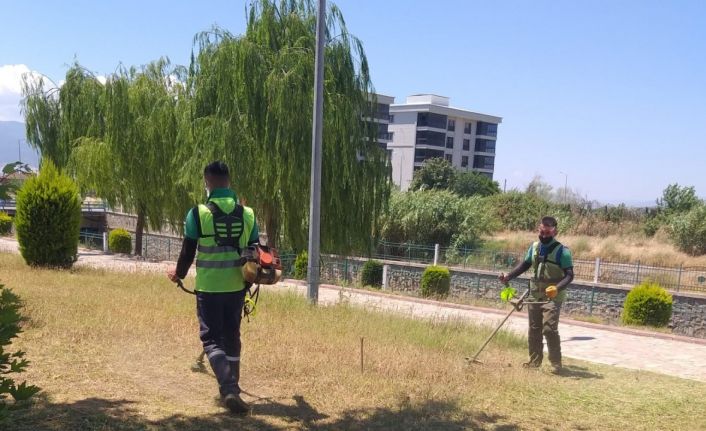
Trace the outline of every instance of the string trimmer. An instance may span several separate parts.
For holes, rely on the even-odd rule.
[[[485,341],[477,352],[471,357],[467,357],[465,358],[468,363],[472,363],[483,364],[477,358],[509,318],[515,311],[521,311],[524,305],[542,304],[547,304],[549,301],[527,301],[530,291],[529,287],[520,297],[514,297],[514,289],[506,285],[500,297],[505,301],[509,302],[513,307],[505,317]]]

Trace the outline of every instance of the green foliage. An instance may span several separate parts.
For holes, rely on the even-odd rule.
[[[302,280],[307,278],[308,266],[308,253],[305,251],[301,251],[296,257],[294,264],[294,278]]]
[[[115,229],[110,232],[108,240],[109,250],[115,253],[122,253],[127,254],[131,253],[132,249],[131,235],[127,230],[118,228],[120,229]]]
[[[29,265],[67,268],[72,266],[76,260],[81,218],[81,202],[76,184],[69,177],[62,173],[50,162],[45,162],[38,177],[29,179],[18,193],[15,221],[15,226],[22,256]]]
[[[12,221],[13,223],[12,217],[7,214],[7,213],[0,211],[0,235],[7,235],[11,232],[12,226]]]
[[[426,297],[434,296],[432,297],[444,298],[450,293],[450,273],[448,268],[439,266],[433,266],[433,265],[426,268],[422,275],[420,290],[421,296]]]
[[[535,230],[541,217],[551,213],[552,206],[545,200],[536,194],[532,193],[523,193],[515,191],[507,192],[489,197],[493,212],[505,230]],[[562,226],[560,219],[560,228]]]
[[[442,158],[434,158],[425,161],[422,167],[414,173],[412,181],[408,189],[412,191],[420,190],[439,189],[443,190],[450,189],[454,184],[456,177],[456,169],[446,160]]]
[[[433,244],[437,243],[443,246],[471,247],[479,242],[481,236],[490,233],[496,228],[497,224],[488,210],[485,201],[479,197],[461,198],[449,190],[426,190],[403,193],[399,192],[393,193],[387,212],[382,220],[381,235],[385,240],[393,242],[408,242],[420,244]]]
[[[18,385],[9,375],[13,373],[23,373],[29,364],[28,360],[24,358],[25,353],[21,351],[11,352],[6,349],[21,331],[20,323],[22,319],[20,312],[22,304],[19,298],[9,289],[0,284],[0,423],[9,413],[9,405],[6,400],[8,394],[17,402],[26,400],[38,392],[39,388],[32,385],[27,385],[25,381]]]
[[[174,155],[184,143],[179,127],[181,116],[178,103],[185,98],[184,87],[174,80],[184,76],[182,68],[171,66],[167,60],[161,59],[141,68],[123,69],[107,78],[104,86],[91,76],[74,80],[74,102],[80,106],[90,103],[98,103],[97,113],[103,126],[95,129],[93,118],[71,117],[71,121],[62,117],[61,132],[71,136],[72,150],[69,159],[69,168],[75,175],[83,191],[93,191],[111,206],[120,206],[126,211],[137,215],[135,254],[142,254],[142,230],[147,223],[154,230],[160,229],[170,220],[173,226],[180,225],[187,207],[193,202],[179,182],[181,164],[177,164]],[[100,97],[94,93],[102,90]]]
[[[249,167],[245,169],[233,169],[233,181],[256,211],[271,242],[285,237],[293,249],[304,249],[307,243],[311,152],[311,133],[316,10],[311,0],[291,2],[256,0],[247,9],[247,27],[244,35],[236,37],[220,29],[198,35],[189,80],[189,94],[193,95],[188,133],[183,134],[187,142],[182,151],[183,164],[190,172],[201,172],[205,160],[220,158],[233,167]],[[385,153],[376,145],[377,127],[361,127],[361,118],[373,118],[374,99],[367,61],[361,42],[349,33],[340,11],[332,4],[327,12],[325,59],[323,134],[321,220],[322,249],[330,251],[367,250],[377,233],[375,224],[388,198],[390,190],[389,171]],[[193,174],[193,191],[202,188],[201,180]]]
[[[677,184],[670,184],[664,189],[662,197],[663,198],[656,200],[659,207],[669,213],[683,213],[688,211],[698,204],[700,203],[693,186],[687,187],[686,186],[682,187]]]
[[[675,243],[680,250],[694,256],[706,254],[706,204],[701,203],[692,207],[688,212],[674,216],[671,223],[671,229],[673,233],[673,238]]]
[[[21,187],[22,182],[14,177],[18,174],[29,174],[32,172],[28,165],[19,162],[15,162],[5,165],[3,168],[2,173],[0,173],[0,200],[5,200],[10,198]]]
[[[650,281],[645,281],[631,290],[628,294],[625,300],[622,318],[623,323],[634,325],[647,325],[659,327],[665,326],[669,322],[672,312],[672,296],[657,284]]]
[[[467,197],[476,195],[481,196],[489,196],[501,193],[498,182],[492,180],[485,175],[474,171],[469,171],[465,172],[457,172],[455,178],[453,185],[450,189],[462,197]]]
[[[383,266],[382,262],[375,260],[367,260],[364,264],[361,270],[361,284],[364,286],[370,286],[378,288],[382,287]]]

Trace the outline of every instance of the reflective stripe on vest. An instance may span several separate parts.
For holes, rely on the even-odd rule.
[[[197,250],[201,253],[216,253],[233,252],[237,252],[236,248],[232,246],[207,246],[199,244]]]

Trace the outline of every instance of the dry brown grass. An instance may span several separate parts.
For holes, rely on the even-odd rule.
[[[526,371],[517,366],[524,358],[524,341],[505,333],[482,355],[486,365],[467,366],[462,358],[475,350],[489,330],[451,321],[423,321],[363,310],[343,304],[331,307],[309,307],[303,298],[288,292],[263,294],[257,316],[243,327],[243,388],[255,395],[253,416],[241,419],[228,417],[214,401],[216,386],[211,374],[190,372],[190,366],[200,350],[192,296],[181,293],[163,277],[94,271],[56,272],[26,268],[18,256],[0,254],[0,281],[17,292],[26,302],[25,315],[30,319],[15,346],[24,349],[32,363],[24,378],[45,390],[32,408],[22,411],[2,430],[200,430],[205,429],[296,430],[449,430],[468,429],[491,430],[577,429],[588,430],[706,429],[700,400],[706,399],[706,384],[652,374],[570,361],[567,375],[559,377],[544,371]],[[364,337],[364,372],[360,370],[360,337]]]
[[[681,264],[687,267],[695,266],[706,267],[706,256],[693,257],[677,250],[668,239],[658,235],[652,239],[639,234],[631,235],[610,235],[602,237],[598,237],[579,235],[564,235],[560,233],[557,238],[571,249],[574,257],[582,259],[594,259],[598,257],[607,261],[633,263],[639,260],[642,264],[660,266],[677,267]],[[494,242],[494,248],[501,244],[509,251],[525,253],[531,241],[536,240],[536,233],[530,232],[502,232],[494,235],[488,239]]]

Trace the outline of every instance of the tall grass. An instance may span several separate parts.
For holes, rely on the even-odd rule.
[[[574,257],[581,259],[594,259],[598,257],[604,260],[619,262],[632,263],[639,261],[643,264],[661,266],[676,267],[680,265],[706,267],[706,256],[690,256],[678,250],[668,239],[661,237],[649,238],[641,234],[625,235],[588,236],[582,235],[565,235],[560,232],[557,239],[571,249]],[[502,232],[486,239],[493,250],[506,250],[524,254],[531,242],[536,240],[538,234],[531,232],[514,232]]]

